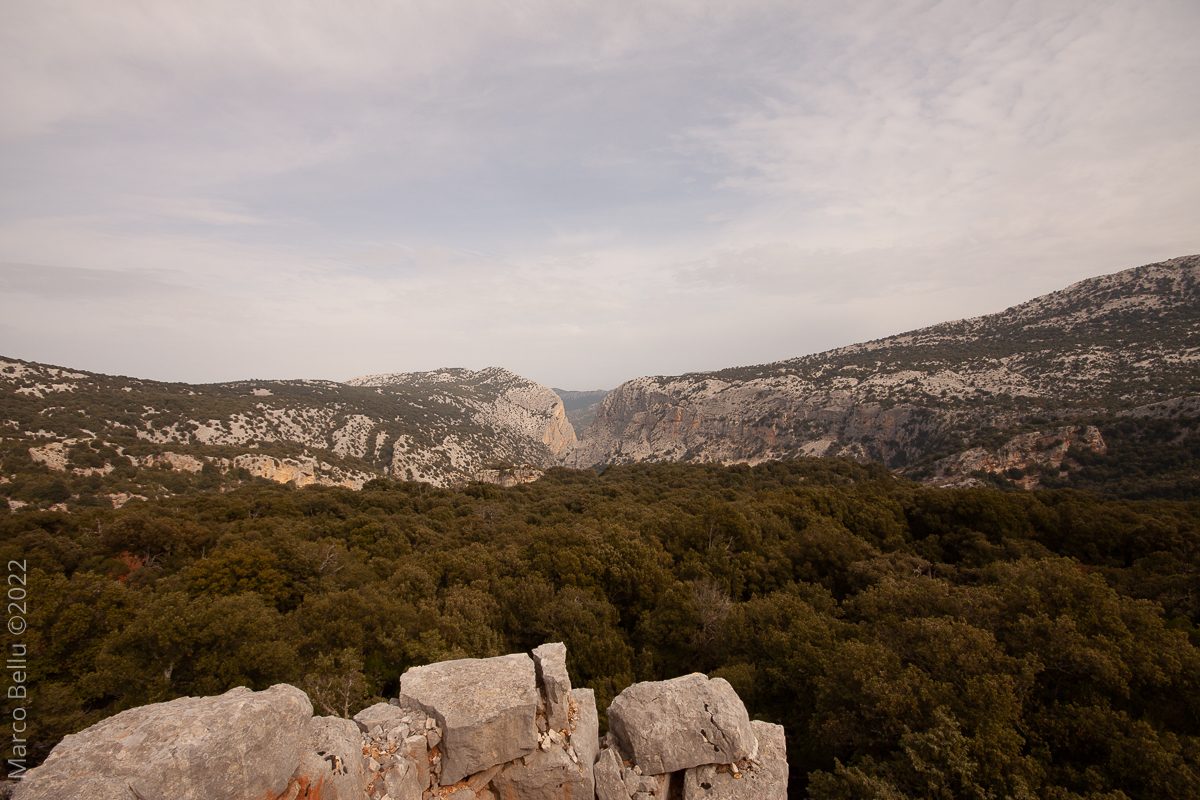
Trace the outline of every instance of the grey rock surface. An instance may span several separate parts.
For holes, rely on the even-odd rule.
[[[577,765],[573,764],[562,747],[552,747],[546,750],[539,750],[529,758],[508,764],[502,772],[493,778],[492,783],[500,800],[564,800],[568,798],[588,798],[583,788],[584,781]]]
[[[416,780],[422,791],[431,786],[430,768],[428,755],[427,740],[423,735],[414,735],[408,737],[401,742],[399,748],[400,755],[415,764],[417,769]]]
[[[500,773],[505,765],[496,765],[487,769],[468,778],[466,782],[468,787],[474,792],[478,792],[486,788],[492,781],[494,777]]]
[[[317,787],[321,800],[361,800],[366,779],[362,749],[362,738],[359,730],[353,721],[335,717],[314,717],[310,722],[308,742],[294,777],[312,787]]]
[[[515,654],[489,659],[466,659],[437,663],[410,669],[401,676],[401,693],[415,701],[438,722],[442,730],[441,786],[451,785],[472,774],[533,752],[538,744],[535,720],[538,701],[534,663],[527,654]]]
[[[403,759],[385,773],[384,780],[385,791],[394,800],[421,800],[422,794],[425,788],[421,786],[417,765]]]
[[[771,459],[804,456],[843,456],[904,469],[953,441],[962,456],[974,431],[987,426],[1005,429],[1036,418],[1039,412],[1015,410],[1005,398],[1045,398],[1072,413],[1090,412],[1098,401],[1114,411],[1177,399],[1178,388],[1192,383],[1195,365],[1189,331],[1200,321],[1200,256],[1192,255],[1094,278],[985,317],[953,321],[872,341],[769,364],[676,376],[645,376],[620,385],[597,406],[594,419],[565,460],[567,466],[663,461],[755,464]],[[945,461],[937,485],[952,485],[969,477],[970,464]],[[1042,331],[1056,343],[1052,349],[1027,337],[1030,329]],[[986,342],[988,356],[963,358],[962,351]],[[1156,337],[1135,333],[1149,320],[1155,320]],[[1004,453],[985,453],[990,459],[1005,461]],[[1103,343],[1092,332],[1104,328]],[[982,469],[1006,469],[1000,463]]]
[[[600,752],[598,759],[594,765],[594,787],[597,800],[629,800],[630,796],[625,787],[623,779],[623,766],[615,749],[607,748]]]
[[[369,730],[375,725],[379,725],[385,733],[396,727],[403,721],[406,711],[401,707],[385,702],[381,702],[368,707],[355,714],[353,719],[366,725]]]
[[[531,651],[536,668],[539,684],[545,693],[547,720],[550,728],[561,731],[568,728],[569,696],[572,688],[566,666],[566,648],[564,643],[546,643]]]
[[[689,769],[684,773],[683,800],[787,800],[788,770],[784,730],[781,726],[754,720],[751,724],[757,738],[758,752],[754,758],[739,763],[739,772],[735,774],[730,768],[706,765]]]
[[[217,697],[183,698],[124,711],[62,740],[42,765],[28,773],[13,795],[19,800],[61,800],[65,798],[87,798],[91,800],[132,800],[131,787],[144,798],[170,798],[174,800],[237,800],[283,794],[299,765],[310,736],[311,704],[304,692],[287,685],[278,685],[257,693],[241,686]]]
[[[572,724],[567,738],[544,735],[541,748],[527,758],[506,765],[501,773],[493,777],[492,782],[499,800],[589,800],[596,795],[592,768],[598,748],[598,718],[593,691],[589,689],[573,690],[566,704],[570,710],[569,717]]]
[[[599,722],[594,690],[587,688],[571,690],[570,696],[575,716],[570,738],[570,744],[586,777],[586,787],[585,796],[590,797],[594,794],[594,767],[599,751]]]
[[[721,678],[710,680],[699,672],[667,681],[637,683],[628,687],[615,698],[608,711],[609,725],[621,748],[645,774],[661,774],[706,764],[725,764],[735,762],[754,752],[755,740],[744,704],[730,685]]]

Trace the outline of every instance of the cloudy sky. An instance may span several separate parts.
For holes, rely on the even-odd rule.
[[[629,378],[773,361],[1003,308],[1084,278],[1200,251],[1200,4],[1194,0],[905,2],[513,1],[179,2],[8,0],[0,5],[0,355],[118,374],[195,383],[248,378],[346,378],[365,373],[502,365],[546,384],[568,389],[610,388]]]

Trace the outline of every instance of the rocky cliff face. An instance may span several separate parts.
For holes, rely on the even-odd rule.
[[[1053,432],[1054,421],[1103,410],[1114,411],[1200,393],[1200,256],[1189,256],[1091,279],[993,315],[953,322],[823,353],[764,365],[671,377],[646,377],[627,382],[606,397],[566,463],[575,467],[654,460],[756,463],[767,459],[837,455],[880,462],[901,470],[937,452],[968,450],[975,433],[984,428],[1007,429],[1037,417]],[[954,481],[964,476],[944,463],[937,479]],[[1077,444],[1085,448],[1099,446],[1085,435]],[[992,466],[1009,470],[1004,457]],[[982,456],[974,466],[989,469]]]
[[[497,366],[477,372],[463,369],[446,369],[420,373],[399,373],[359,377],[346,382],[348,386],[370,387],[404,397],[415,396],[429,397],[428,403],[413,402],[420,411],[420,439],[404,434],[392,440],[392,456],[387,468],[389,474],[442,485],[448,475],[462,480],[476,474],[485,464],[502,461],[544,467],[563,459],[576,444],[576,436],[560,398],[552,390]],[[387,439],[375,442],[378,451],[387,445]]]
[[[558,463],[575,444],[575,434],[560,399],[550,389],[499,367],[476,372],[460,369],[360,377],[344,384],[326,381],[255,381],[209,385],[172,384],[95,374],[0,358],[0,449],[27,448],[31,457],[54,470],[107,474],[121,464],[163,464],[194,473],[209,465],[224,474],[236,468],[252,475],[303,486],[313,483],[358,488],[373,477],[388,476],[445,485],[473,479],[479,472],[500,464],[538,469]],[[71,463],[70,453],[83,447],[102,455],[83,465]]]

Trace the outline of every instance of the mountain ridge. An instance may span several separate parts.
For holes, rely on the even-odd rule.
[[[318,483],[359,488],[372,479],[386,477],[445,485],[473,480],[480,473],[503,463],[538,470],[554,465],[576,439],[559,398],[550,390],[499,366],[475,372],[455,369],[359,377],[345,383],[324,380],[246,381],[198,385],[160,382],[74,370],[15,359],[0,359],[0,449],[13,463],[5,471],[11,474],[34,462],[80,478],[114,475],[129,479],[109,494],[143,496],[145,487],[133,472],[168,465],[172,471],[236,473],[243,479],[261,478],[304,485]],[[164,493],[172,492],[154,474],[149,477]]]
[[[583,431],[567,463],[578,467],[642,461],[759,462],[769,459],[835,455],[882,462],[893,469],[909,469],[938,452],[970,449],[972,434],[982,428],[1013,429],[1035,418],[1048,425],[1088,414],[1120,411],[1200,392],[1200,256],[1191,255],[1089,279],[994,314],[953,321],[820,353],[759,365],[681,375],[641,377],[622,384],[600,403],[594,423]],[[968,483],[967,475],[955,474],[949,484]]]

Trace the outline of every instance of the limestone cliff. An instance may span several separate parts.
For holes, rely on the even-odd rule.
[[[422,414],[424,439],[442,439],[432,448],[421,448],[411,437],[401,436],[394,441],[389,474],[437,483],[447,482],[447,478],[465,479],[479,472],[487,462],[506,461],[545,467],[562,459],[575,445],[576,437],[560,398],[550,389],[497,366],[475,372],[464,369],[445,369],[428,372],[364,376],[347,381],[348,386],[378,387],[382,390],[425,393],[434,401],[437,414]]]

